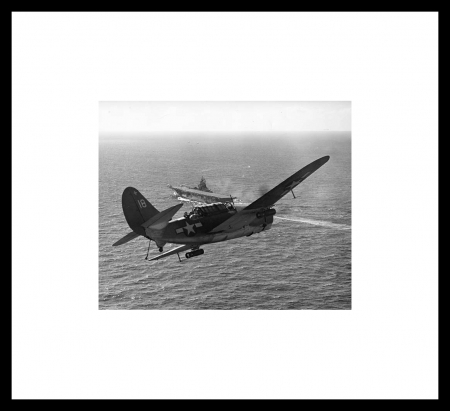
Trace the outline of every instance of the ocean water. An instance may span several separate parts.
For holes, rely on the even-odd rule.
[[[329,133],[229,135],[124,136],[99,140],[99,309],[105,309],[313,309],[318,310],[351,309],[351,133]],[[218,193],[231,194],[246,202],[251,202],[309,163],[326,155],[331,155],[328,162],[294,189],[295,200],[290,193],[276,204],[277,214],[271,229],[251,236],[204,246],[205,254],[179,263],[177,255],[151,262],[145,260],[149,241],[141,237],[116,248],[111,245],[130,231],[122,212],[121,195],[126,186],[134,186],[160,211],[178,203],[167,184],[178,185],[183,183],[194,187],[204,175],[209,188]],[[190,205],[185,203],[175,218],[190,210]],[[157,246],[152,242],[150,256],[158,254]],[[175,246],[166,243],[165,251]]]

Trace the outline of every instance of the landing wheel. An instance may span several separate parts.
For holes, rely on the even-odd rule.
[[[159,247],[159,252],[163,252],[163,247]]]

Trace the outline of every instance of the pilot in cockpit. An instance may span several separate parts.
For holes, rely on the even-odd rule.
[[[198,208],[194,208],[188,215],[187,211],[185,214],[185,218],[189,219],[190,220],[197,220],[199,219],[199,215]]]

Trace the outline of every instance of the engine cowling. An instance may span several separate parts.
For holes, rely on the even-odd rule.
[[[258,218],[262,218],[275,215],[276,214],[276,210],[274,209],[267,209],[269,210],[260,211],[256,213],[256,217]]]

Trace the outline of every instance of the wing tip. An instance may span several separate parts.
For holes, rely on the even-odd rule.
[[[331,156],[327,155],[316,160],[311,163],[310,164],[310,165],[314,165],[318,168],[322,166],[327,162],[329,161],[330,157]]]

